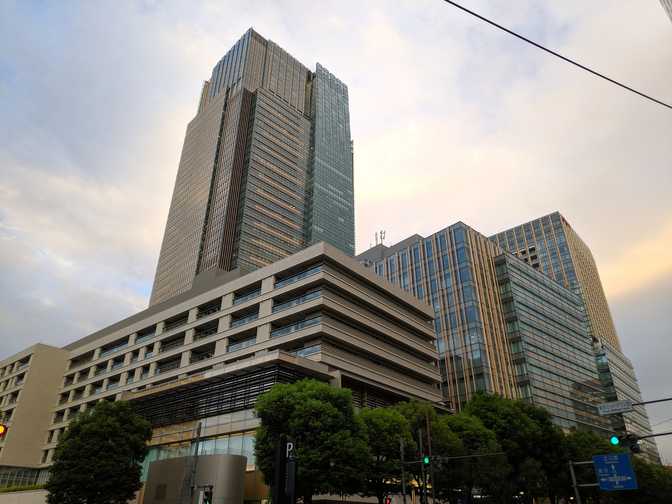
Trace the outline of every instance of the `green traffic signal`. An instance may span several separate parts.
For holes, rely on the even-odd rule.
[[[614,435],[613,434],[610,438],[610,444],[614,446],[618,446],[620,444],[620,440],[618,436]]]
[[[430,457],[426,455],[423,458],[423,464],[428,465],[430,462]]]

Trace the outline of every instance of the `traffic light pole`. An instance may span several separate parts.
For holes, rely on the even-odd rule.
[[[406,478],[405,473],[404,446],[404,442],[403,437],[400,437],[400,449],[401,471],[402,495],[403,504],[406,504]]]
[[[670,432],[666,432],[653,434],[642,436],[637,436],[638,440],[641,439],[645,439],[659,436],[672,435],[672,431],[668,431]]]
[[[421,499],[421,503],[427,504],[427,496],[426,485],[427,483],[426,478],[426,474],[425,465],[426,464],[422,463],[422,459],[421,457],[421,475],[422,482]],[[423,457],[424,452],[423,447],[422,431],[421,427],[418,431],[419,447],[420,454],[422,458]]]
[[[432,500],[435,504],[435,486],[434,471],[434,467],[432,453],[431,430],[430,422],[429,420],[429,416],[426,412],[426,419],[428,438],[428,451],[430,459],[429,469],[430,473],[430,477],[432,485]]]
[[[577,462],[569,461],[569,466],[572,483],[577,503],[578,504],[582,504],[581,496],[579,491],[579,487],[594,487],[599,486],[598,483],[592,483],[578,484],[575,476],[574,466],[579,465],[592,465],[594,461],[587,461]]]

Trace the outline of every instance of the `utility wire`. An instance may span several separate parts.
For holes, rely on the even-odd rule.
[[[671,417],[667,419],[656,423],[656,424],[651,425],[652,428],[662,424],[666,423],[670,421],[672,421],[672,417]]]
[[[659,100],[619,82],[589,68],[575,61],[537,43],[485,17],[474,12],[451,0],[442,0],[445,2],[483,21],[540,49],[607,81],[667,108],[672,109],[672,105]]]

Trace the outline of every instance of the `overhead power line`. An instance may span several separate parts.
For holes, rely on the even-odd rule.
[[[662,424],[667,423],[667,422],[672,421],[672,417],[669,418],[664,420],[656,423],[650,426],[652,427],[652,428]]]
[[[554,51],[519,34],[473,11],[468,9],[461,5],[451,0],[442,0],[445,2],[483,21],[538,48],[569,63],[609,82],[651,101],[668,108],[672,110],[672,105],[659,100],[606,76]]]

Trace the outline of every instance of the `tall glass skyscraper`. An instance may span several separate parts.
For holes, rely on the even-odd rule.
[[[352,149],[347,86],[318,64],[314,73],[277,45],[250,28],[214,67],[210,79],[204,82],[197,114],[188,125],[150,300],[151,306],[190,289],[197,275],[237,269],[245,272],[270,264],[318,241],[325,241],[354,256],[354,202]]]
[[[502,248],[514,254],[524,262],[581,296],[588,324],[588,333],[591,338],[593,347],[593,357],[596,361],[600,379],[605,391],[605,400],[631,400],[639,403],[642,399],[634,368],[628,358],[623,354],[595,261],[588,247],[559,212],[555,212],[496,234],[490,238]],[[639,435],[651,434],[649,419],[645,408],[639,405],[633,412],[610,416],[611,428],[618,432],[632,432]],[[642,444],[652,461],[660,458],[653,440],[643,440]]]
[[[605,341],[620,351],[620,344],[599,275],[597,267],[590,250],[558,211],[550,214],[499,233],[491,237],[501,248],[516,255],[533,267],[538,269],[564,286],[580,294],[584,302],[587,314],[590,334],[601,341]]]

